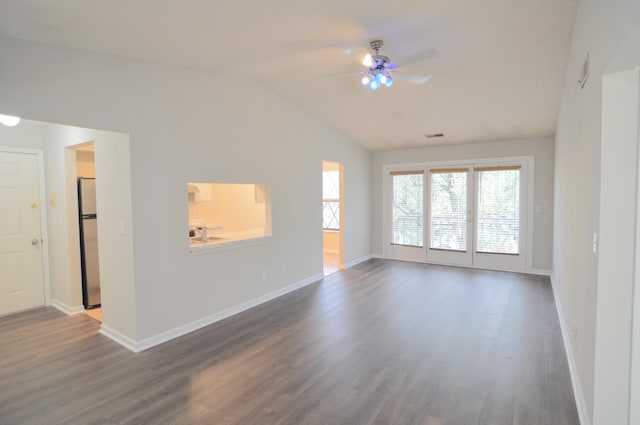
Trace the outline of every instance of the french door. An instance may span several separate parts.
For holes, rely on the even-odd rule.
[[[502,270],[525,271],[526,264],[527,194],[527,161],[513,161],[509,162],[429,165],[421,169],[390,171],[391,193],[390,239],[387,253],[390,258]]]
[[[445,167],[428,167],[428,180],[427,191],[428,195],[427,260],[432,262],[471,266],[473,259],[473,252],[471,248],[473,237],[473,183],[472,165],[467,166]]]

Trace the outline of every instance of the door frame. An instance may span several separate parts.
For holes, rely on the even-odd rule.
[[[332,231],[338,233],[338,267],[341,269],[347,268],[345,257],[345,232],[344,228],[345,218],[344,203],[345,183],[344,162],[331,160],[321,160],[321,175],[325,171],[324,166],[325,162],[336,164],[338,165],[339,181],[339,217],[340,227],[338,231]],[[321,226],[322,236],[322,256],[324,257],[324,235],[325,229]],[[321,182],[321,191],[323,190]],[[324,258],[323,259],[323,267],[324,265]],[[323,211],[321,207],[321,212]]]
[[[43,149],[21,148],[5,146],[0,146],[0,152],[23,154],[32,154],[36,155],[38,167],[38,185],[40,210],[40,214],[42,262],[44,293],[44,306],[51,306],[51,289],[50,276],[49,253],[48,223],[47,218],[48,217],[45,178],[44,153]]]
[[[533,239],[535,194],[534,190],[535,166],[535,159],[534,155],[517,156],[447,160],[430,161],[394,164],[385,164],[382,168],[382,183],[383,187],[382,206],[382,214],[383,224],[382,228],[383,242],[383,256],[394,260],[395,256],[390,244],[391,238],[390,230],[391,210],[391,188],[390,171],[415,170],[423,169],[427,173],[429,167],[441,167],[470,165],[474,166],[491,165],[508,162],[519,162],[526,165],[526,188],[527,192],[525,220],[522,236],[525,240],[522,246],[526,249],[524,270],[500,269],[491,269],[496,270],[513,271],[527,273],[533,272]],[[445,264],[427,260],[426,251],[426,245],[420,256],[413,255],[405,260],[433,264]],[[425,196],[424,202],[425,220],[426,218],[428,196]],[[426,220],[425,222],[425,244],[426,244]],[[482,268],[472,264],[471,268]],[[425,174],[425,190],[427,181]]]

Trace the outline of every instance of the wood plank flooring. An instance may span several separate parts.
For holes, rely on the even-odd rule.
[[[339,254],[323,252],[323,272],[325,276],[336,272],[340,270]]]
[[[141,353],[133,354],[98,333],[99,323],[84,315],[66,316],[51,307],[0,318],[0,425],[27,424],[230,424],[257,425],[269,424],[310,425],[314,424],[525,425],[578,425],[578,419],[551,288],[547,278],[515,274],[380,260],[370,260],[261,306]]]

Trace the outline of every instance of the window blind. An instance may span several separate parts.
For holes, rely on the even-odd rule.
[[[424,232],[423,221],[424,200],[423,173],[422,169],[417,171],[407,171],[391,172],[392,178],[392,244],[416,247],[423,247]]]
[[[430,227],[431,231],[430,244],[430,249],[461,251],[466,251],[467,247],[467,182],[468,168],[450,168],[446,169],[436,169],[430,170],[431,178],[431,208]]]
[[[520,216],[520,166],[512,167],[486,167],[476,168],[478,183],[478,208],[476,220],[477,231],[476,246],[476,251],[480,253],[509,254],[519,254]]]

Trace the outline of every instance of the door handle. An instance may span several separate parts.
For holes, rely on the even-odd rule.
[[[35,246],[36,245],[39,243],[38,239],[35,238],[31,240],[31,244]]]

